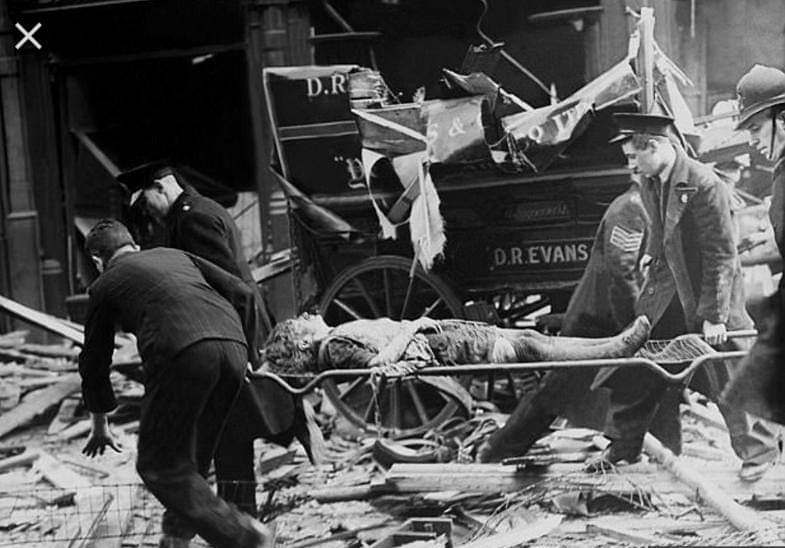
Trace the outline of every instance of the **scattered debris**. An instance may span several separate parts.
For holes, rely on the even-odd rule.
[[[256,445],[260,515],[276,532],[278,545],[286,548],[372,546],[505,548],[536,540],[546,546],[603,546],[609,544],[776,544],[780,529],[785,529],[785,498],[780,491],[785,472],[780,466],[771,471],[770,481],[747,484],[737,481],[738,460],[733,453],[716,407],[694,395],[682,408],[685,438],[683,457],[675,457],[650,438],[645,442],[649,460],[601,474],[583,473],[583,463],[609,442],[592,429],[558,429],[538,442],[527,454],[498,464],[473,463],[475,449],[507,418],[494,408],[472,404],[469,418],[453,418],[416,439],[389,440],[342,427],[340,414],[326,401],[314,400],[318,420],[327,434],[325,464],[313,468],[301,448],[273,446],[263,441]],[[17,331],[0,336],[0,436],[7,437],[0,447],[0,547],[34,544],[50,547],[135,548],[157,545],[162,507],[141,485],[133,467],[133,450],[144,386],[116,369],[111,378],[120,405],[109,417],[115,432],[126,438],[124,453],[105,455],[102,460],[89,460],[79,453],[92,424],[80,400],[75,346],[27,344],[25,332]],[[133,352],[126,345],[115,353],[131,357],[123,364],[133,364]]]

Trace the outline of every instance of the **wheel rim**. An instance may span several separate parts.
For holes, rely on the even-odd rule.
[[[378,256],[366,260],[342,272],[326,290],[320,304],[320,312],[330,326],[357,319],[371,319],[386,316],[396,320],[409,319],[426,316],[436,319],[461,316],[462,309],[460,300],[442,279],[417,267],[413,279],[409,277],[413,261],[399,256]],[[372,388],[366,379],[356,379],[340,385],[328,380],[323,385],[325,392],[332,403],[352,424],[370,432],[396,438],[420,435],[452,416],[460,408],[456,402],[439,390],[416,379],[390,379],[378,388],[378,418]]]

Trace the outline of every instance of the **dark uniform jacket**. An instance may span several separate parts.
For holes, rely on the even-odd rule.
[[[775,238],[781,257],[785,258],[785,158],[780,158],[775,168],[772,189],[772,196],[769,214],[774,231]]]
[[[570,300],[562,326],[562,335],[569,336],[605,337],[618,333],[635,318],[634,309],[642,281],[638,267],[640,257],[645,246],[648,218],[642,203],[638,184],[633,184],[628,190],[616,198],[607,209],[597,230],[589,261],[579,283]]]
[[[186,186],[183,192],[173,204],[165,220],[169,246],[187,251],[208,260],[244,280],[255,294],[259,328],[255,345],[261,348],[272,326],[263,299],[252,277],[251,272],[242,250],[239,231],[229,212],[218,203],[200,194],[191,187]],[[227,433],[236,437],[261,436],[266,438],[288,431],[291,427],[297,404],[289,394],[270,380],[256,378],[252,381],[253,389],[244,386],[235,405],[233,417],[226,426]]]
[[[250,284],[254,284],[251,272],[243,253],[238,228],[228,211],[215,201],[200,194],[191,187],[186,187],[183,192],[173,204],[165,220],[168,238],[167,246],[184,250],[208,260]]]
[[[646,253],[653,258],[636,307],[637,314],[646,314],[655,327],[675,296],[683,308],[687,330],[700,333],[703,320],[725,324],[729,330],[746,329],[753,325],[745,309],[742,273],[734,236],[734,227],[731,217],[729,188],[719,180],[713,170],[677,151],[677,157],[669,178],[667,196],[659,197],[660,183],[648,178],[641,188],[641,197],[651,221]],[[663,199],[667,204],[665,218],[662,217],[660,204]]]
[[[759,335],[749,354],[743,359],[737,372],[722,397],[728,405],[735,406],[757,416],[785,424],[785,295],[785,275],[781,280],[777,292],[767,299],[764,320],[757,327]],[[785,158],[781,158],[775,169],[772,192],[772,200],[769,212],[780,254],[785,258]]]
[[[258,350],[253,344],[257,327],[253,293],[243,281],[199,257],[175,249],[156,248],[149,250],[121,255],[109,262],[106,269],[90,287],[84,346],[79,358],[79,365],[85,404],[91,412],[105,412],[114,408],[116,404],[109,377],[116,327],[136,335],[139,352],[148,373],[165,365],[180,352],[194,343],[208,339],[232,340],[248,346],[248,359],[254,364],[258,359]]]

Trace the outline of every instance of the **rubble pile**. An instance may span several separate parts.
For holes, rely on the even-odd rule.
[[[338,412],[320,390],[311,397],[327,439],[326,462],[312,467],[301,446],[277,447],[260,440],[256,443],[259,514],[275,530],[277,546],[304,548],[311,546],[348,547],[541,546],[674,545],[781,545],[780,533],[785,526],[785,467],[777,466],[758,483],[742,483],[737,477],[739,462],[730,447],[727,430],[715,405],[692,393],[682,406],[684,447],[675,472],[658,447],[649,444],[642,462],[596,474],[584,472],[584,463],[599,452],[608,441],[592,429],[566,428],[563,420],[525,456],[494,464],[475,464],[476,447],[507,418],[488,405],[476,405],[470,417],[455,417],[414,440],[382,438],[360,430]],[[75,546],[128,547],[157,546],[162,508],[140,483],[134,469],[134,446],[143,386],[115,370],[111,375],[120,406],[109,418],[124,447],[121,453],[110,452],[95,460],[81,454],[91,423],[80,401],[76,346],[30,344],[26,332],[14,331],[0,337],[0,546],[39,546],[57,548]],[[678,479],[685,470],[696,472],[732,509],[713,507],[700,489]]]

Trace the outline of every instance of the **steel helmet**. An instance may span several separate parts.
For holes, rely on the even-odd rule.
[[[738,97],[740,116],[737,128],[741,129],[751,117],[771,107],[781,104],[785,104],[785,73],[777,68],[760,65],[754,65],[739,81],[736,89]]]

